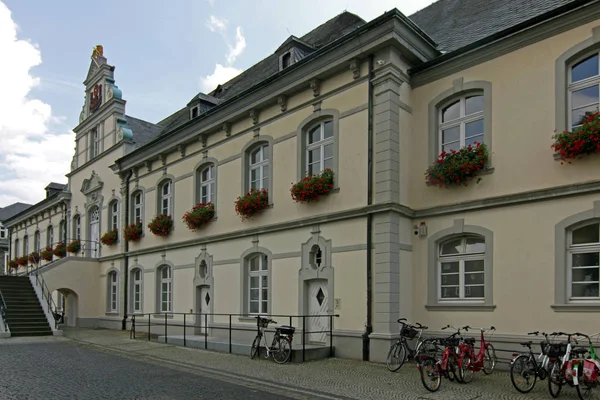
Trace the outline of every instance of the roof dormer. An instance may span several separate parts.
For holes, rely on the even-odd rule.
[[[198,93],[187,105],[190,111],[190,120],[198,117],[223,101],[223,100],[217,98],[203,93]]]
[[[315,50],[315,48],[306,42],[292,35],[274,52],[279,56],[279,71],[281,71],[304,58]]]

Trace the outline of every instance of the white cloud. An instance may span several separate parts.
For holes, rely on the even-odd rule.
[[[201,88],[202,92],[207,93],[215,89],[218,85],[226,82],[238,75],[243,71],[233,67],[227,67],[217,63],[214,70],[213,74],[201,78]]]
[[[74,148],[74,132],[55,134],[50,131],[50,125],[62,121],[63,118],[52,116],[50,105],[29,96],[30,90],[41,83],[39,79],[30,75],[30,69],[42,63],[41,54],[37,46],[26,40],[17,38],[17,26],[12,19],[10,11],[4,3],[0,2],[0,54],[11,63],[3,63],[3,72],[0,76],[0,148],[0,208],[17,201],[35,203],[43,199],[45,195],[44,188],[50,181],[66,182],[65,175],[68,171]]]
[[[223,84],[243,71],[233,67],[233,63],[244,51],[246,47],[246,41],[240,26],[236,27],[235,38],[235,43],[232,45],[227,35],[227,27],[228,21],[225,19],[219,19],[212,14],[206,24],[207,28],[213,32],[219,33],[227,45],[228,51],[225,55],[226,61],[226,65],[217,63],[212,74],[200,78],[201,91],[207,93],[215,89],[218,84]]]

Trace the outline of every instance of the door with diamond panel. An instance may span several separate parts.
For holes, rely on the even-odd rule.
[[[201,286],[200,289],[200,295],[199,299],[200,303],[200,308],[199,312],[203,314],[208,314],[210,313],[210,309],[209,307],[211,300],[209,293],[209,287],[207,286]],[[202,318],[203,318],[204,321],[204,315]]]
[[[308,341],[312,343],[325,343],[329,327],[329,317],[315,317],[318,315],[323,315],[328,314],[328,301],[327,280],[309,280],[307,289],[308,295],[308,322],[307,331],[312,333],[308,333]]]

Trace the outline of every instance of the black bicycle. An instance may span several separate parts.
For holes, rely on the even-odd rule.
[[[426,326],[422,326],[419,322],[414,325],[406,323],[407,319],[405,318],[401,318],[397,320],[402,326],[400,333],[400,337],[396,342],[392,344],[389,350],[386,361],[387,368],[392,372],[397,372],[408,359],[416,359],[423,348],[422,332],[429,328]],[[413,340],[418,336],[414,349],[411,349],[408,343],[409,340]]]
[[[541,351],[537,359],[532,349],[533,341],[521,342],[520,344],[529,350],[522,353],[513,353],[513,359],[510,364],[510,373],[511,381],[516,390],[522,393],[528,393],[533,389],[536,383],[537,379],[544,380],[548,377],[553,365],[553,360],[557,358],[562,351],[564,355],[564,346],[559,343],[551,343],[549,336],[558,336],[556,332],[550,334],[543,332],[536,331],[528,333],[528,335],[542,335],[546,338],[540,342]]]

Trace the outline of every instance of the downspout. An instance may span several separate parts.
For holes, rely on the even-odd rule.
[[[125,240],[124,245],[124,289],[123,287],[124,295],[124,313],[122,323],[122,330],[126,330],[128,303],[128,282],[129,272],[128,270],[129,266],[128,251],[129,245],[127,240]],[[133,174],[133,170],[130,170],[125,183],[125,187],[124,198],[125,196],[124,209],[125,213],[124,220],[124,226],[128,226],[129,214],[129,187],[130,179]]]
[[[370,340],[369,335],[373,332],[372,325],[372,214],[368,211],[367,218],[367,236],[366,240],[367,246],[367,289],[366,320],[365,331],[362,336],[363,361],[370,361]],[[373,101],[373,74],[374,54],[369,55],[368,78],[369,76],[368,85],[368,162],[367,185],[367,207],[373,203],[373,198],[372,194],[373,190]]]

